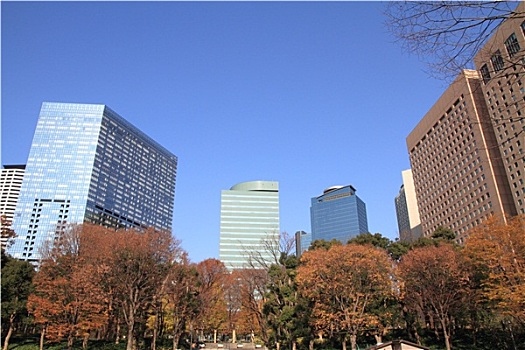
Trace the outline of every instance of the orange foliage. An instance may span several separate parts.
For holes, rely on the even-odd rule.
[[[469,278],[467,269],[459,251],[449,244],[443,244],[439,246],[427,246],[412,250],[403,257],[399,265],[399,276],[404,284],[404,300],[407,307],[416,313],[423,313],[433,320],[438,321],[444,334],[446,348],[450,350],[450,328],[453,317],[462,307],[468,292]]]
[[[370,312],[367,308],[372,300],[376,300],[392,293],[393,289],[392,280],[392,262],[385,251],[371,246],[349,244],[341,246],[336,245],[327,250],[322,249],[305,252],[301,260],[302,264],[298,268],[297,281],[301,294],[313,302],[313,326],[327,334],[343,334],[343,342],[349,335],[352,345],[355,349],[356,337],[363,329],[375,327],[379,321],[377,316]]]
[[[482,297],[495,305],[500,312],[514,318],[525,325],[525,215],[520,215],[509,220],[506,225],[499,217],[492,217],[482,224],[474,228],[465,245],[465,254],[474,268],[484,275],[481,281]]]

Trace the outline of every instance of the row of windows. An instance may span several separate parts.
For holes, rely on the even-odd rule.
[[[504,69],[505,63],[500,50],[496,50],[493,54],[490,60],[491,66],[492,64],[492,69],[489,68],[488,64],[484,64],[480,69],[481,75],[485,84],[489,82],[491,78],[491,72],[496,73]],[[521,48],[519,42],[515,33],[513,33],[505,40],[504,44],[509,58],[513,57],[519,52]],[[521,25],[522,31],[525,26],[525,20]]]

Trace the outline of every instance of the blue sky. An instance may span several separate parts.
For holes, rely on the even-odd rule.
[[[401,171],[410,167],[405,138],[446,88],[445,83],[431,78],[425,73],[426,67],[416,57],[405,53],[384,26],[384,2],[11,2],[1,1],[1,70],[2,164],[22,164],[26,162],[42,102],[104,103],[179,157],[174,214],[173,231],[194,262],[219,255],[220,192],[240,182],[258,180],[279,181],[281,230],[291,234],[299,230],[310,231],[309,200],[333,185],[353,185],[367,207],[369,231],[395,239],[398,234],[394,202],[401,183]]]

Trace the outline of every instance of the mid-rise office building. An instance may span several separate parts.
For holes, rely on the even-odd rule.
[[[464,70],[449,87],[409,135],[407,141],[423,236],[430,236],[439,226],[451,229],[456,233],[458,242],[462,242],[470,229],[479,224],[491,214],[515,215],[516,211],[506,174],[497,139],[493,129],[482,89],[482,82],[477,71]]]
[[[25,170],[25,165],[5,165],[0,173],[0,215],[6,220],[1,223],[11,225],[21,188]],[[8,240],[2,236],[1,241],[2,249],[5,249]]]
[[[310,233],[303,231],[297,231],[295,234],[296,257],[300,257],[304,251],[308,250],[311,244],[311,237],[312,237],[311,233]]]
[[[50,244],[71,224],[88,222],[114,228],[151,227],[161,230],[171,230],[174,200],[177,157],[104,105],[89,104],[52,103],[45,102],[42,106],[27,163],[26,170],[13,220],[13,228],[17,236],[13,245],[7,250],[13,257],[37,263],[41,257],[41,248]]]
[[[494,147],[494,157],[502,158],[504,174],[510,186],[512,200],[515,211],[519,214],[525,214],[525,76],[523,68],[523,63],[525,59],[525,20],[523,16],[525,9],[525,2],[518,2],[515,13],[502,23],[494,34],[474,58],[475,65],[482,75],[481,89],[488,108],[488,113],[495,135],[497,143]]]
[[[263,264],[271,264],[275,262],[275,249],[279,249],[280,226],[279,205],[279,191],[277,182],[267,181],[253,181],[236,184],[228,190],[222,190],[221,195],[220,237],[219,258],[229,270],[247,268],[252,261],[257,266]]]
[[[311,218],[311,241],[324,240],[329,241],[335,239],[341,241],[344,245],[351,239],[360,234],[368,232],[367,216],[365,203],[356,195],[356,189],[350,185],[345,186],[337,186],[331,187],[325,190],[322,195],[312,198],[310,210]]]
[[[415,190],[411,168],[402,172],[403,186],[402,184],[398,194],[395,199],[395,205],[398,225],[399,233],[399,237],[401,241],[412,242],[416,240],[422,236],[419,215]]]

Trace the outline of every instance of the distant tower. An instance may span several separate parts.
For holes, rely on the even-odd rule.
[[[229,270],[247,268],[250,257],[256,256],[267,264],[274,263],[274,258],[268,246],[278,249],[280,233],[279,220],[279,195],[277,182],[263,181],[242,182],[227,190],[222,190],[221,195],[220,242],[219,257]]]
[[[86,104],[52,103],[44,102],[41,109],[28,160],[20,194],[13,221],[13,228],[18,236],[8,251],[13,257],[35,263],[41,259],[41,248],[53,242],[69,224],[88,222],[115,228],[152,227],[161,230],[171,230],[177,161],[175,156],[104,105]]]
[[[304,231],[297,231],[295,234],[296,256],[297,257],[299,258],[305,250],[306,251],[310,247],[312,234]]]
[[[402,241],[413,242],[422,236],[421,228],[413,179],[412,172],[410,169],[402,172],[403,185],[401,187],[398,195],[395,199],[395,203],[400,240]]]
[[[368,229],[366,209],[365,203],[355,194],[356,189],[350,185],[345,186],[336,186],[326,189],[322,195],[311,199],[311,206],[310,210],[311,216],[312,241],[323,239],[327,241],[334,239],[338,240],[345,244],[352,238],[362,233],[367,233]]]
[[[16,206],[20,193],[25,170],[25,165],[5,165],[0,173],[0,215],[5,217],[8,223],[12,223],[13,218]],[[1,242],[2,249],[5,249],[8,241],[2,237]]]

